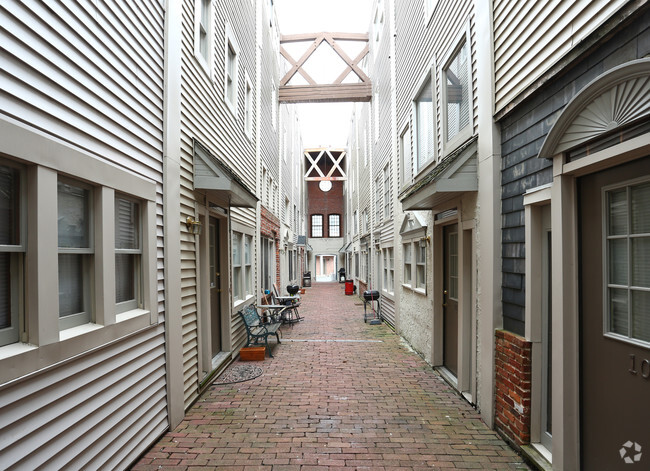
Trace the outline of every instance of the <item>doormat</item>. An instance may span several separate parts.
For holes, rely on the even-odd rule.
[[[246,364],[234,364],[227,369],[212,383],[215,385],[222,385],[242,382],[254,379],[260,376],[263,372],[262,367]]]

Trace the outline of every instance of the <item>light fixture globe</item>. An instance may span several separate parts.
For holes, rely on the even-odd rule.
[[[327,192],[331,190],[332,186],[332,182],[327,180],[321,180],[319,183],[319,189],[324,192]]]

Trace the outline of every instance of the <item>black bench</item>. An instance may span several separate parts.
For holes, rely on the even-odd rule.
[[[276,335],[277,343],[281,343],[278,330],[282,324],[281,322],[276,322],[264,323],[258,313],[257,308],[253,305],[249,305],[237,313],[241,316],[241,317],[246,328],[247,334],[247,347],[252,344],[258,344],[260,340],[264,340],[264,343],[269,353],[270,357],[273,357],[268,342],[268,335]]]

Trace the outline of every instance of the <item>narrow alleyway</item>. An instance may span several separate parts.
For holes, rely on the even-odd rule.
[[[228,385],[214,385],[199,399],[176,430],[165,435],[135,466],[135,470],[165,469],[296,470],[370,469],[377,470],[447,469],[529,469],[515,453],[481,421],[477,412],[454,392],[419,356],[411,352],[386,325],[372,326],[363,322],[363,304],[357,296],[344,296],[343,283],[316,284],[304,294],[300,311],[305,320],[293,326],[284,326],[282,344],[273,347],[274,358],[253,364],[263,369],[263,374],[255,379]]]

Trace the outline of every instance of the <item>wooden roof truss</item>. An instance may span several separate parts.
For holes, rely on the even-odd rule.
[[[331,149],[322,149],[320,150],[313,150],[305,151],[304,154],[310,167],[305,173],[305,181],[342,181],[346,180],[346,175],[344,170],[341,165],[347,152],[340,150],[336,151],[338,156],[333,155]],[[329,168],[329,170],[326,175],[321,168]]]
[[[368,42],[369,38],[368,34],[346,33],[322,33],[314,33],[290,35],[282,35],[280,41],[280,53],[290,64],[291,68],[280,81],[279,99],[280,103],[331,102],[342,102],[346,101],[359,102],[370,101],[372,96],[372,88],[370,79],[359,66],[361,62],[369,52]],[[324,41],[329,44],[347,66],[339,76],[330,84],[319,84],[302,68],[305,63]],[[367,43],[361,52],[352,60],[336,41],[359,41]],[[312,41],[308,48],[298,60],[294,60],[282,45],[287,43]],[[297,72],[307,81],[308,85],[287,85]],[[360,83],[342,83],[351,71],[359,78]]]

